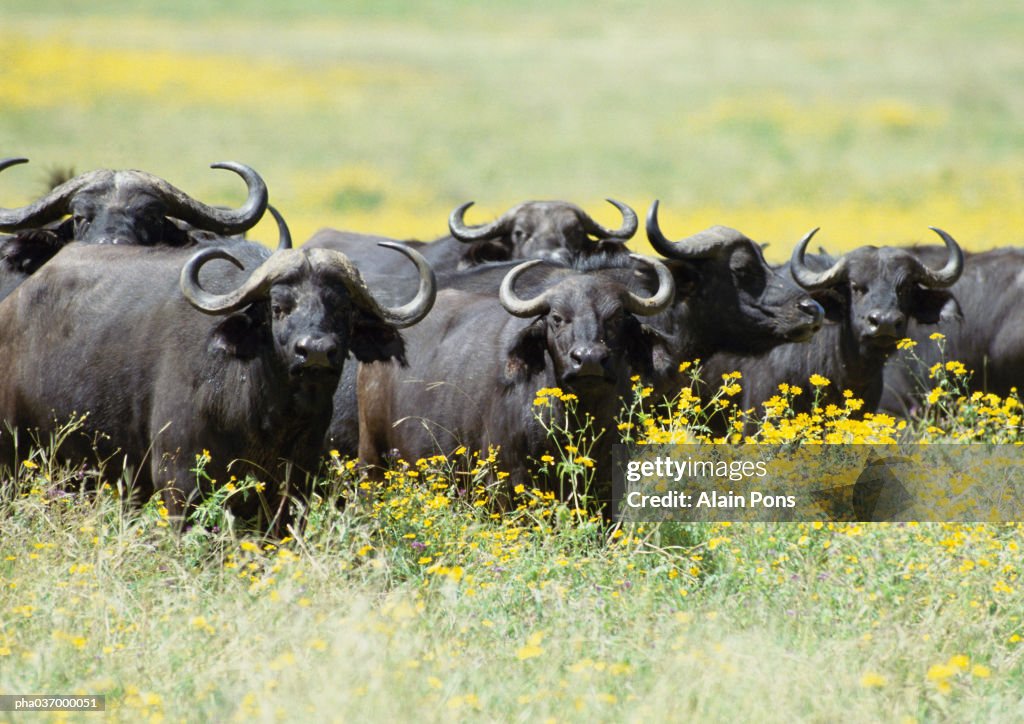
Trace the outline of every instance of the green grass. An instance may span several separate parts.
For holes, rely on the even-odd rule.
[[[10,5],[1,50],[15,43],[49,40],[115,54],[131,50],[202,60],[155,95],[140,93],[129,62],[123,89],[104,87],[86,101],[36,108],[10,102],[0,120],[0,145],[44,163],[145,167],[201,193],[211,190],[202,168],[224,157],[243,159],[264,172],[278,201],[306,234],[322,224],[429,237],[443,232],[447,209],[473,198],[491,215],[524,198],[569,197],[600,213],[604,196],[621,197],[642,207],[660,197],[683,233],[701,222],[743,223],[753,237],[788,245],[819,223],[842,244],[919,239],[928,223],[958,228],[974,248],[1014,239],[1024,190],[1013,159],[1024,147],[1024,105],[1018,93],[1024,13],[1011,4],[945,4],[941,13],[921,3],[870,3],[851,7],[792,2],[767,6],[759,3],[567,3],[555,9],[530,1],[485,8],[459,3],[278,4],[263,13],[237,13],[233,5],[194,3],[120,13],[119,3],[81,6],[72,14],[27,3]],[[314,199],[341,168],[375,170],[385,191],[381,201],[358,214]],[[237,78],[246,100],[188,99],[195,87],[218,82],[219,57],[256,64]],[[830,211],[862,204],[860,230]],[[0,179],[5,197],[27,195],[22,181]],[[918,219],[885,221],[892,209],[919,209]],[[287,79],[308,76],[320,92],[291,88]],[[779,207],[806,209],[780,220],[771,216]],[[61,83],[60,64],[42,86]]]
[[[566,509],[552,502],[532,505],[498,523],[456,496],[431,516],[448,541],[466,546],[444,562],[423,560],[433,548],[422,509],[397,518],[412,490],[405,486],[378,497],[379,515],[353,504],[342,513],[320,501],[303,536],[280,545],[225,531],[172,533],[153,508],[123,512],[111,495],[58,497],[27,492],[5,506],[0,555],[0,686],[6,692],[104,693],[114,719],[250,720],[357,719],[385,720],[516,719],[605,720],[702,717],[714,720],[1014,720],[1021,710],[1022,593],[1011,577],[1020,574],[1020,526],[711,525],[635,527],[608,539],[596,523],[569,523]]]

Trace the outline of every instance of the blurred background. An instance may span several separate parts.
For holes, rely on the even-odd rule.
[[[299,242],[324,226],[426,240],[445,234],[451,207],[475,199],[466,221],[482,224],[521,200],[558,198],[576,202],[606,225],[618,226],[619,214],[603,199],[620,198],[644,214],[653,199],[662,199],[662,229],[676,239],[715,223],[737,227],[756,240],[770,243],[768,258],[780,262],[808,228],[823,227],[816,240],[832,251],[868,244],[937,241],[926,226],[945,227],[969,250],[1024,242],[1024,5],[1010,0],[933,2],[869,0],[860,3],[734,0],[713,2],[590,0],[509,0],[501,4],[434,0],[271,0],[267,2],[5,0],[0,19],[0,156],[28,156],[32,163],[0,173],[0,206],[18,206],[41,195],[51,169],[140,168],[156,174],[208,203],[239,204],[245,188],[234,174],[208,169],[209,163],[235,159],[259,170]],[[250,236],[270,241],[277,236],[267,219]]]

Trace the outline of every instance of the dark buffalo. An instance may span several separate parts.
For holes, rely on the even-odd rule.
[[[0,363],[7,370],[0,385],[0,421],[20,430],[20,449],[25,451],[27,431],[49,432],[73,416],[87,413],[81,433],[67,438],[59,453],[68,461],[127,460],[141,494],[159,489],[170,512],[180,514],[197,491],[195,456],[206,448],[213,458],[207,473],[222,484],[230,473],[251,473],[274,484],[272,498],[292,479],[317,467],[332,410],[331,399],[348,353],[363,362],[404,358],[404,344],[398,329],[420,320],[432,305],[435,287],[432,273],[422,257],[403,247],[395,247],[419,267],[419,292],[411,303],[390,310],[377,304],[351,263],[339,253],[321,249],[269,251],[255,244],[201,249],[71,245],[25,282],[0,306]],[[12,464],[12,437],[4,430],[0,435],[3,464]]]
[[[1006,397],[1013,388],[1024,389],[1024,277],[1024,248],[1003,248],[975,254],[965,254],[963,275],[949,290],[959,302],[963,318],[941,318],[936,325],[920,325],[913,321],[908,325],[907,336],[918,342],[914,350],[894,355],[885,369],[885,390],[881,404],[882,409],[903,415],[911,414],[921,405],[924,394],[932,386],[928,370],[935,362],[955,360],[962,362],[971,373],[970,391],[990,392]],[[926,264],[933,265],[942,252],[942,247],[927,246],[909,249]],[[941,355],[938,344],[928,338],[936,331],[944,335]]]
[[[678,370],[681,362],[705,358],[717,349],[748,354],[762,352],[783,342],[807,340],[822,325],[823,309],[786,274],[781,276],[765,262],[761,247],[737,230],[718,226],[678,241],[669,241],[659,229],[656,201],[647,216],[647,236],[673,277],[676,293],[671,306],[645,319],[646,327],[661,340],[653,349],[652,369],[644,376],[654,386],[654,399],[675,396],[690,379]],[[600,274],[611,275],[638,294],[653,294],[659,285],[658,276],[648,264],[636,264],[628,255],[615,253],[577,258],[571,266],[546,262],[524,271],[519,278],[526,294],[538,294],[571,270],[588,273],[603,269]],[[356,379],[355,369],[346,370],[335,396],[335,414],[325,446],[346,455],[355,455],[358,443],[358,423],[355,415]],[[515,262],[485,264],[456,274],[440,275],[439,285],[496,298],[500,284]]]
[[[832,383],[821,392],[822,403],[839,403],[846,388],[864,401],[863,411],[876,411],[881,397],[883,367],[900,339],[905,336],[909,318],[928,325],[959,315],[956,298],[948,291],[963,271],[963,253],[953,237],[935,228],[945,243],[945,264],[936,271],[902,248],[865,246],[845,254],[837,260],[827,256],[805,257],[806,248],[817,229],[805,236],[796,247],[787,268],[797,282],[815,295],[826,311],[826,326],[806,344],[782,345],[760,356],[743,356],[725,353],[716,354],[704,364],[704,379],[715,383],[725,372],[740,371],[743,376],[742,407],[760,412],[762,403],[777,393],[780,382],[806,388],[810,375],[819,373]],[[813,396],[808,392],[796,400],[797,409],[807,410]]]
[[[610,229],[599,224],[577,205],[561,201],[528,201],[515,206],[493,222],[476,226],[466,226],[463,215],[473,202],[466,203],[453,210],[449,219],[450,235],[431,242],[403,241],[424,255],[443,280],[444,275],[487,262],[533,258],[568,261],[576,257],[622,247],[623,242],[635,234],[638,224],[637,215],[628,205],[608,199],[624,216],[620,229]],[[376,289],[402,279],[409,271],[381,252],[376,244],[394,239],[323,228],[306,242],[307,247],[334,249],[348,255]],[[395,293],[402,293],[402,286],[395,284]]]
[[[557,445],[534,415],[539,409],[532,404],[538,389],[555,386],[578,397],[579,417],[591,416],[595,433],[605,429],[589,453],[597,465],[597,480],[609,478],[610,446],[615,440],[615,417],[630,386],[630,375],[650,371],[653,349],[660,339],[639,320],[662,311],[671,303],[674,287],[669,270],[657,260],[648,260],[660,282],[650,297],[639,297],[624,282],[601,272],[580,273],[565,269],[549,276],[547,289],[526,300],[513,291],[518,276],[542,262],[534,259],[509,270],[497,295],[449,289],[440,292],[433,313],[406,333],[410,365],[404,369],[395,364],[360,365],[358,376],[361,461],[378,466],[393,449],[408,461],[437,452],[448,453],[460,445],[485,450],[492,445],[501,447],[501,469],[510,473],[510,484],[531,483],[536,460]]]
[[[218,240],[223,236],[243,233],[258,222],[266,210],[268,198],[266,185],[254,170],[242,164],[225,161],[211,166],[234,171],[245,180],[249,191],[247,201],[237,210],[217,208],[199,202],[160,178],[135,170],[97,170],[77,176],[60,184],[34,203],[17,209],[0,209],[0,231],[16,233],[0,239],[0,299],[51,258],[68,242],[79,241],[88,244],[117,244],[182,247]],[[0,171],[28,160],[21,158],[0,160]]]
[[[823,308],[808,293],[794,283],[789,274],[776,271],[765,261],[762,248],[736,229],[716,226],[677,242],[669,241],[660,230],[657,215],[659,203],[655,200],[648,214],[647,232],[650,243],[664,258],[673,273],[677,289],[676,304],[649,322],[665,336],[669,352],[654,377],[656,394],[671,396],[688,384],[688,378],[678,372],[679,362],[706,358],[716,352],[749,355],[763,353],[783,343],[807,341],[820,329],[823,319]]]

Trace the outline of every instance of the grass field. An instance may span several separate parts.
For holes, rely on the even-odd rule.
[[[143,168],[212,203],[240,203],[241,182],[208,164],[233,159],[257,167],[300,240],[324,225],[419,239],[442,235],[450,208],[475,198],[469,221],[484,221],[526,198],[562,198],[581,204],[605,224],[618,224],[608,196],[645,208],[662,199],[662,228],[676,238],[716,223],[739,227],[781,261],[809,227],[830,250],[930,239],[929,224],[947,229],[969,250],[1021,243],[1024,233],[1024,8],[1012,2],[712,3],[516,0],[500,3],[299,0],[252,9],[248,3],[7,0],[0,14],[0,156],[28,156],[33,163],[0,173],[0,207],[20,205],[40,195],[48,168]],[[155,504],[124,512],[114,496],[59,492],[67,473],[38,454],[0,494],[0,693],[106,693],[109,717],[122,721],[443,720],[1011,721],[1024,720],[1024,598],[1021,525],[748,525],[640,526],[614,530],[524,487],[517,512],[499,516],[427,463],[395,477],[373,504],[333,508],[331,494],[359,485],[342,461],[333,462],[305,532],[282,543],[236,532],[215,506],[215,525],[176,535]],[[993,404],[986,440],[1020,426],[1019,408]],[[268,221],[255,236],[276,238]]]
[[[17,0],[5,5],[0,148],[32,158],[38,171],[8,171],[0,180],[5,206],[37,194],[45,166],[144,167],[191,191],[229,202],[239,196],[231,179],[205,170],[209,163],[231,157],[259,168],[300,239],[325,225],[400,236],[431,237],[445,233],[447,213],[455,205],[475,198],[483,221],[525,198],[563,198],[578,202],[609,223],[616,217],[603,198],[618,197],[644,210],[655,197],[663,200],[665,227],[680,236],[712,223],[730,224],[773,246],[779,259],[807,229],[820,224],[822,244],[839,249],[866,243],[901,243],[926,237],[928,224],[946,228],[971,249],[1017,242],[1024,212],[1024,186],[1018,158],[1024,143],[1024,101],[1020,93],[1024,15],[1010,3],[945,3],[940,13],[928,3],[867,3],[854,8],[815,3],[646,3],[639,8],[618,2],[545,4],[519,1],[485,9],[457,3],[292,3],[255,14],[231,5],[190,3],[169,8],[93,2],[75,12]]]

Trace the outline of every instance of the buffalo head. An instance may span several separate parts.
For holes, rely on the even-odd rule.
[[[238,234],[252,227],[260,220],[267,206],[267,189],[261,177],[250,167],[235,162],[221,162],[211,166],[233,171],[244,179],[248,187],[248,199],[238,210],[211,207],[194,199],[162,179],[142,171],[130,170],[97,170],[77,176],[60,184],[41,199],[19,209],[0,209],[0,231],[18,231],[45,226],[70,215],[70,220],[52,227],[51,232],[65,242],[75,240],[87,243],[183,246],[190,242],[187,231],[171,220],[178,220],[194,228],[222,235]],[[28,161],[23,158],[10,158],[0,161],[0,170]]]
[[[955,283],[963,271],[964,261],[963,253],[956,241],[944,231],[931,227],[944,241],[948,258],[943,268],[930,269],[906,249],[868,246],[852,250],[835,261],[829,257],[814,260],[813,267],[805,257],[806,247],[818,229],[811,230],[795,247],[790,264],[790,270],[795,281],[815,295],[825,307],[828,320],[846,325],[862,352],[887,354],[895,349],[897,341],[906,336],[908,319],[912,317],[923,323],[935,323],[941,318],[956,318],[960,313],[956,299],[946,290]]]
[[[225,259],[242,269],[242,264],[224,248],[206,248],[192,257],[181,270],[180,287],[187,301],[202,313],[226,316],[214,333],[213,344],[233,355],[251,358],[270,341],[275,356],[293,378],[311,377],[336,381],[349,352],[362,363],[395,358],[404,363],[404,344],[397,330],[419,322],[431,309],[437,289],[433,271],[420,254],[400,244],[382,243],[408,257],[419,270],[419,291],[409,303],[391,308],[380,305],[369,292],[358,271],[342,253],[324,249],[279,249],[249,275],[241,285],[229,293],[216,294],[205,291],[198,282],[201,266],[215,259]]]
[[[622,212],[623,222],[619,229],[610,229],[601,225],[575,204],[559,201],[531,201],[522,203],[512,208],[495,221],[477,226],[467,226],[464,221],[465,212],[475,202],[467,202],[453,210],[449,219],[449,229],[454,238],[462,242],[475,244],[467,254],[471,263],[486,261],[529,258],[569,261],[577,257],[604,250],[610,245],[617,247],[634,235],[638,226],[637,216],[630,207],[612,199],[607,200]]]
[[[688,303],[690,311],[688,323],[698,328],[702,345],[714,349],[744,353],[764,351],[780,343],[806,341],[820,328],[823,320],[823,309],[806,292],[767,264],[760,246],[737,230],[722,226],[715,226],[679,241],[670,241],[663,235],[658,222],[659,201],[654,201],[647,216],[646,229],[651,246],[664,257],[675,278],[680,300]]]
[[[545,368],[545,355],[551,358],[556,383],[572,389],[590,389],[623,383],[632,374],[628,370],[645,371],[650,368],[651,347],[659,337],[636,319],[656,314],[670,306],[674,295],[674,284],[669,270],[659,261],[634,255],[632,259],[650,264],[658,276],[658,289],[649,297],[639,297],[622,282],[599,273],[579,274],[568,276],[531,299],[521,299],[515,294],[514,287],[519,274],[543,261],[535,259],[516,266],[503,279],[499,292],[499,299],[503,307],[513,316],[536,319],[520,332],[511,352],[508,367],[510,374],[525,373],[526,377]]]

